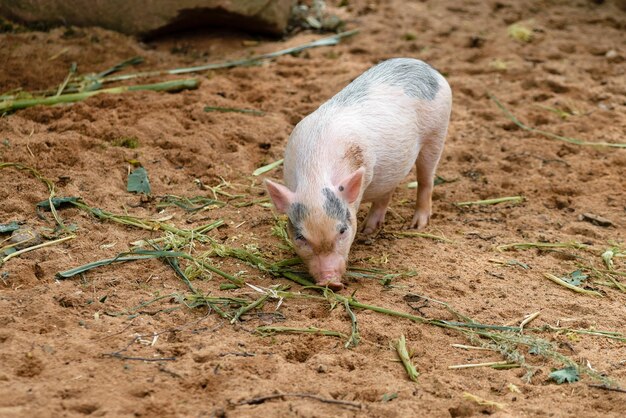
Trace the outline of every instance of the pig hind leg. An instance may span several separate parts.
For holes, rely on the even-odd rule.
[[[362,230],[364,234],[371,234],[381,227],[384,222],[386,212],[392,196],[393,191],[377,199],[372,201],[372,204],[366,219],[363,226]]]
[[[411,222],[411,228],[417,228],[419,230],[425,228],[429,221],[432,211],[432,193],[434,185],[434,181],[435,171],[443,150],[444,141],[446,133],[445,130],[442,134],[438,132],[426,138],[417,158],[416,163],[417,180],[418,184],[416,204],[416,210]]]

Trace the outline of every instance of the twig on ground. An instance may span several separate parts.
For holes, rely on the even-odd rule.
[[[622,393],[626,393],[626,389],[625,389],[618,387],[613,387],[602,384],[588,384],[589,387],[592,387],[609,391],[613,391]]]
[[[158,369],[158,370],[171,376],[175,378],[181,378],[183,377],[179,374],[175,372],[165,368],[164,366],[160,366]]]
[[[176,357],[151,358],[125,356],[119,353],[106,353],[102,355],[106,357],[117,358],[122,360],[139,361],[154,362],[163,361],[176,361]]]
[[[444,237],[432,234],[419,232],[403,231],[390,231],[391,234],[396,237],[417,237],[431,239],[447,243],[453,243],[455,242]]]
[[[124,332],[133,325],[133,322],[135,318],[132,318],[128,324],[121,330],[115,333],[108,335],[105,336],[98,339],[94,340],[96,342],[104,340],[123,333]]]
[[[558,242],[554,243],[534,242],[528,242],[505,244],[497,246],[496,249],[501,252],[511,250],[536,248],[541,249],[567,248],[572,249],[585,249],[589,247],[584,244],[579,243],[575,241],[569,242]]]
[[[284,394],[276,394],[263,396],[235,403],[236,406],[245,405],[255,405],[263,403],[269,400],[276,399],[280,399],[288,397],[292,397],[307,398],[316,400],[325,403],[334,404],[360,409],[364,406],[360,403],[329,398],[324,398],[313,394],[301,393],[286,393]]]

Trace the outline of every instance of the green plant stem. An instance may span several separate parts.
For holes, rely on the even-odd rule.
[[[98,261],[89,263],[75,268],[60,272],[56,273],[56,279],[63,279],[70,278],[76,275],[87,271],[97,267],[109,265],[115,263],[121,263],[131,261],[143,260],[152,259],[156,257],[144,255],[137,255],[135,256],[118,256],[114,258],[103,259]]]
[[[0,103],[0,113],[26,108],[38,105],[44,105],[48,106],[63,103],[72,103],[80,101],[99,94],[119,94],[134,91],[165,91],[172,92],[187,89],[193,89],[197,88],[199,83],[197,79],[182,79],[151,84],[128,86],[122,86],[105,89],[47,97],[43,97],[27,99],[7,100]]]
[[[418,380],[419,373],[415,367],[411,362],[411,358],[406,345],[406,340],[404,335],[401,335],[400,339],[395,344],[396,351],[409,377],[412,381],[417,382]]]
[[[180,268],[176,257],[168,257],[163,257],[168,264],[183,281],[193,294],[197,293],[196,289],[194,288],[189,279],[185,274]],[[148,243],[158,252],[164,251],[157,245],[153,241]]]
[[[241,279],[227,273],[201,260],[195,259],[189,255],[188,257],[184,257],[198,264],[202,267],[228,280],[239,287],[244,286],[245,282]]]
[[[348,300],[344,301],[344,305],[346,312],[349,316],[351,321],[351,333],[350,337],[345,344],[345,348],[351,347],[356,347],[360,340],[360,336],[358,328],[358,324],[356,316],[351,309]]]
[[[90,263],[65,271],[57,273],[57,278],[70,278],[76,275],[87,271],[91,269],[115,263],[160,258],[183,258],[195,263],[208,270],[221,276],[230,281],[239,287],[244,286],[244,281],[221,270],[201,260],[195,258],[189,254],[183,252],[139,250],[133,253],[123,253],[114,258],[106,259]],[[180,274],[185,277],[187,286],[195,293],[195,289],[191,285],[185,275],[181,272]]]
[[[407,313],[396,311],[381,307],[367,304],[359,302],[351,298],[348,298],[335,293],[333,293],[333,297],[342,303],[348,303],[352,307],[371,310],[372,311],[394,316],[405,318],[419,323],[429,323],[434,321],[429,320],[425,318]],[[445,324],[444,327],[448,327]]]
[[[231,320],[230,323],[232,324],[236,322],[242,315],[253,309],[257,307],[263,303],[268,299],[270,295],[269,294],[265,294],[259,298],[255,301],[248,305],[243,306],[239,309]]]
[[[277,273],[284,277],[301,285],[307,287],[316,287],[314,283],[306,279],[305,279],[294,273],[286,271],[282,271],[284,272]]]

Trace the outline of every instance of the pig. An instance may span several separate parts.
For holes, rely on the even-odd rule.
[[[434,174],[443,149],[452,105],[451,89],[443,76],[429,65],[420,60],[409,58],[394,58],[382,62],[363,73],[337,94],[299,122],[292,131],[285,149],[284,162],[284,185],[266,179],[265,186],[277,212],[288,215],[288,232],[297,253],[318,285],[340,291],[350,249],[357,232],[357,213],[361,202],[372,202],[362,228],[363,234],[372,234],[382,226],[394,189],[408,174],[415,163],[418,185],[415,212],[410,224],[412,228],[423,229],[428,223],[431,215]]]

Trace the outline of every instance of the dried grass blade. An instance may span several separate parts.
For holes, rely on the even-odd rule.
[[[274,162],[261,167],[255,170],[252,174],[254,176],[258,176],[266,173],[276,168],[282,164],[283,164],[284,160],[285,159],[281,159]]]
[[[489,199],[484,200],[472,201],[463,202],[455,203],[456,206],[460,207],[464,206],[483,205],[490,205],[508,202],[515,203],[522,203],[525,199],[521,196],[513,196],[511,197],[505,197]]]
[[[566,282],[558,277],[549,273],[544,273],[544,277],[545,277],[554,282],[578,293],[585,294],[593,296],[604,297],[600,292],[584,289]]]
[[[65,241],[76,238],[76,235],[71,235],[56,240],[45,242],[44,243],[29,247],[11,253],[2,259],[0,261],[0,266],[2,265],[10,259],[14,257],[18,256],[24,253],[39,249],[45,247],[58,244]]]
[[[516,125],[522,129],[540,134],[547,137],[574,144],[584,146],[606,147],[617,148],[626,148],[626,143],[589,142],[574,138],[559,135],[546,131],[528,126],[521,122],[493,95],[489,93],[488,95],[490,98],[504,114],[508,118]]]
[[[510,362],[505,360],[505,361],[490,362],[478,363],[463,364],[455,365],[448,366],[448,369],[462,369],[471,368],[486,367],[503,366],[507,366],[512,365],[519,367],[519,365]]]

